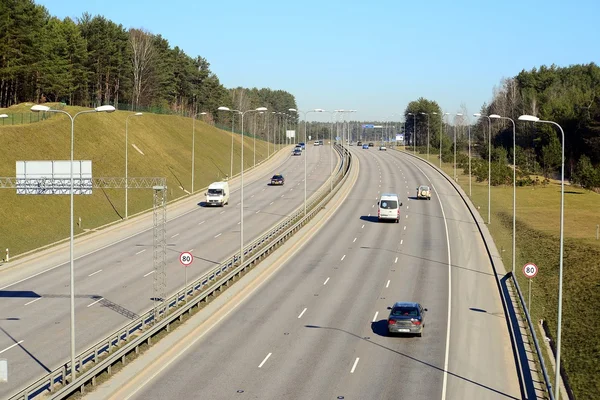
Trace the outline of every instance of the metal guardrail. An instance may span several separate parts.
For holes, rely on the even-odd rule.
[[[315,216],[337,191],[346,178],[352,156],[348,150],[340,146],[335,146],[343,161],[330,179],[334,180],[332,191],[327,184],[315,192],[307,201],[307,213],[304,217],[304,205],[299,206],[284,220],[244,247],[245,262],[239,266],[239,253],[234,254],[212,270],[166,299],[166,307],[155,321],[153,307],[135,320],[116,331],[79,354],[75,360],[79,375],[74,382],[69,382],[71,363],[67,362],[26,386],[26,388],[11,396],[8,400],[28,400],[51,394],[51,399],[64,399],[80,389],[83,393],[84,385],[90,382],[95,385],[95,377],[106,371],[110,371],[112,365],[119,361],[124,363],[127,354],[139,351],[139,347],[145,343],[150,344],[152,338],[163,330],[169,331],[171,323],[181,319],[184,314],[220,290],[236,277],[259,262],[271,252],[278,247]]]
[[[513,274],[510,272],[505,275],[510,275],[515,285],[522,308],[525,314],[529,329],[533,338],[537,356],[540,362],[547,392],[550,400],[554,400],[552,385],[548,376],[547,371],[534,327],[532,324],[531,318],[527,309],[526,304],[517,280]],[[441,174],[456,190],[467,207],[475,222],[485,244],[490,260],[495,271],[495,267],[493,257],[486,242],[483,232],[475,215],[475,211],[471,209],[463,196],[459,190],[460,186],[439,168],[429,161],[405,151],[404,153],[410,156],[418,159],[428,164]],[[511,301],[511,299],[504,299],[501,283],[497,273],[495,273],[496,282],[498,286],[501,297],[503,300],[503,308],[506,316],[507,322],[512,328],[510,329],[511,337],[511,341],[515,342],[513,336],[517,334],[518,327],[512,326],[505,301]],[[528,363],[527,359],[523,360],[517,355],[520,364]],[[524,368],[523,365],[519,365],[521,370]]]
[[[510,275],[515,286],[517,290],[518,296],[522,307],[521,307],[526,317],[527,323],[533,339],[536,351],[541,367],[543,374],[544,379],[547,392],[549,396],[550,400],[554,400],[554,394],[552,385],[550,379],[548,375],[540,345],[537,336],[532,320],[525,302],[525,300],[519,285],[517,278],[510,271]]]

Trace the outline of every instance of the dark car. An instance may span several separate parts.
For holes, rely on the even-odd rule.
[[[284,185],[285,180],[282,174],[275,174],[271,179],[271,185]]]
[[[369,142],[368,145],[369,147],[373,147],[374,145],[374,143],[373,142]]]
[[[293,152],[293,155],[296,156],[301,156],[302,154],[302,150],[298,148],[295,148]]]
[[[360,141],[358,141],[357,144],[357,146],[362,146],[362,142]]]
[[[421,337],[424,329],[424,319],[427,309],[422,307],[419,303],[413,302],[397,302],[391,307],[387,308],[391,310],[388,319],[388,331],[389,335],[399,333],[412,334],[416,334],[416,336]]]
[[[305,148],[305,143],[304,142],[300,142],[299,144],[301,147],[303,151]]]

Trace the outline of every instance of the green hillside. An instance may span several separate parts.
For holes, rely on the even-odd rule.
[[[129,118],[129,177],[166,177],[169,201],[186,195],[191,188],[192,119],[176,116],[146,114]],[[10,248],[11,257],[27,251],[69,237],[69,196],[35,195],[16,195],[16,189],[2,189],[0,193],[0,219],[2,226],[0,233],[0,249]],[[57,114],[46,120],[19,125],[0,125],[0,177],[15,177],[15,160],[68,160],[70,156],[70,119],[65,115]],[[93,177],[124,177],[125,161],[125,120],[131,112],[117,111],[112,113],[95,113],[80,115],[75,121],[75,135],[74,158],[78,160],[92,160]],[[197,118],[195,125],[195,177],[194,188],[196,192],[214,181],[223,179],[230,171],[231,133],[215,128]],[[82,226],[75,226],[76,234],[124,218],[124,189],[99,190],[95,188],[92,195],[75,197],[75,220],[82,219]],[[152,190],[129,189],[129,216],[152,207]],[[253,162],[253,140],[246,137],[244,142],[245,167],[251,167]],[[240,171],[240,135],[234,135],[234,175]],[[267,142],[256,140],[256,162],[267,157]],[[32,105],[20,105],[1,111],[8,114],[25,112]],[[64,110],[73,115],[85,108],[65,106]]]

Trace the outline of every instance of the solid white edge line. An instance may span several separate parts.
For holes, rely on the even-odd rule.
[[[300,319],[306,311],[307,309],[308,308],[304,308],[302,312],[298,315],[298,319]]]
[[[135,253],[137,255],[138,255],[146,251],[148,249],[144,249],[142,250]]]
[[[421,171],[431,184],[440,205],[444,221],[448,254],[448,314],[447,327],[446,344],[444,366],[444,370],[441,400],[446,400],[447,390],[448,371],[449,359],[449,353],[451,321],[451,255],[449,235],[447,220],[445,213],[439,194],[430,179],[421,168],[411,161],[409,160],[415,167]]]
[[[179,236],[179,233],[176,234],[172,236],[171,237],[171,238],[175,238],[175,237]]]
[[[262,361],[258,367],[259,368],[261,368],[270,357],[272,354],[273,353],[268,353],[264,360]]]
[[[44,297],[39,297],[31,301],[28,301],[30,302],[24,304],[24,306],[30,305],[31,304],[37,301],[42,299]]]
[[[101,298],[100,299],[95,301],[87,306],[88,308],[94,305],[103,300],[105,299],[103,297]]]
[[[376,311],[374,316],[372,322],[375,322],[377,319],[378,315],[378,311]]]
[[[19,342],[15,343],[12,345],[8,347],[3,350],[0,351],[0,355],[1,354],[10,349],[16,346],[17,346],[23,342],[25,340],[20,340]]]
[[[330,279],[330,277],[329,277],[324,281],[323,285],[326,285]]]
[[[92,273],[93,274],[89,274],[88,277],[90,277],[99,273],[102,272],[102,269],[101,269],[97,271]]]
[[[357,357],[350,372],[350,373],[354,373],[355,370],[360,358],[358,357]]]

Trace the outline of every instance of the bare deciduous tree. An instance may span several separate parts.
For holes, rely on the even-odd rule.
[[[150,81],[151,68],[155,55],[155,51],[152,42],[152,35],[148,32],[141,29],[130,29],[130,38],[129,40],[132,51],[133,83],[133,104],[135,110],[139,106],[140,98],[144,91],[148,82]]]

